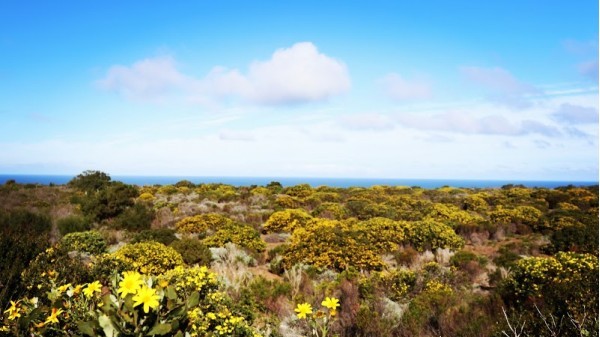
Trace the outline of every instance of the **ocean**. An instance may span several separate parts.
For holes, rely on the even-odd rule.
[[[510,184],[532,187],[554,188],[567,185],[584,186],[598,185],[598,181],[545,181],[523,180],[468,180],[446,179],[396,179],[374,178],[328,178],[306,177],[212,177],[190,176],[116,176],[111,176],[112,180],[140,186],[147,185],[162,185],[173,184],[182,180],[188,180],[196,184],[205,183],[221,183],[236,186],[249,186],[254,185],[263,186],[275,180],[285,186],[290,186],[307,183],[313,187],[326,186],[346,188],[351,187],[368,187],[376,185],[399,186],[418,186],[423,188],[432,189],[447,186],[467,188],[498,188]],[[65,184],[75,176],[68,175],[33,175],[11,174],[0,174],[0,184],[12,179],[18,183],[27,184],[40,184],[45,185],[54,184],[58,185]]]

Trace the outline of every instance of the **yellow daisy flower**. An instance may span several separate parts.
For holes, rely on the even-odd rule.
[[[298,304],[295,310],[296,313],[297,311],[297,317],[301,319],[306,318],[307,314],[312,314],[312,306],[308,303],[301,303],[303,304]]]

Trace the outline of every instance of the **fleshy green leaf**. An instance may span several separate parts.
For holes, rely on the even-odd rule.
[[[82,321],[78,321],[77,323],[78,329],[80,332],[86,335],[94,337],[96,336],[96,334],[94,330],[94,322],[88,321],[86,322]]]
[[[106,337],[114,337],[118,336],[118,332],[113,325],[109,317],[105,315],[101,315],[98,319],[99,324],[100,326],[103,330]]]
[[[198,305],[199,303],[199,292],[193,292],[191,296],[190,296],[188,300],[187,305],[188,308],[192,308]]]
[[[152,336],[157,335],[164,335],[170,332],[172,328],[171,324],[164,324],[158,323],[160,324],[156,324],[148,333],[148,335]]]

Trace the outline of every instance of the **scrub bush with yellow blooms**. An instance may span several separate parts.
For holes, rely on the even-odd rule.
[[[206,213],[208,214],[203,214],[186,217],[177,222],[175,225],[177,232],[182,233],[202,233],[209,229],[214,230],[230,225],[233,221],[225,216],[215,213]]]
[[[174,249],[163,244],[151,241],[125,245],[114,253],[114,257],[126,264],[131,266],[136,270],[143,274],[159,274],[184,264],[182,256]]]
[[[504,284],[505,291],[518,302],[522,302],[530,298],[543,298],[547,301],[559,302],[566,305],[573,310],[585,307],[598,307],[598,277],[599,265],[597,256],[590,254],[581,254],[569,252],[560,252],[551,257],[533,257],[518,260],[510,278]]]
[[[303,227],[312,219],[312,216],[305,211],[301,209],[285,209],[285,210],[274,212],[265,223],[263,226],[263,229],[268,232],[283,232],[281,231],[293,232],[295,229]]]
[[[217,336],[256,337],[260,336],[245,319],[232,313],[227,306],[228,300],[225,294],[217,290],[219,286],[216,276],[205,267],[196,267],[190,268],[178,267],[158,276],[143,275],[136,271],[128,271],[118,275],[107,284],[103,285],[97,281],[86,284],[76,285],[68,284],[55,287],[48,294],[51,305],[43,305],[36,299],[25,298],[12,302],[10,308],[4,312],[2,330],[16,336],[143,336]]]
[[[505,301],[510,305],[526,312],[533,312],[540,311],[556,317],[558,321],[577,322],[577,327],[573,330],[573,324],[564,324],[565,335],[580,335],[585,336],[592,332],[598,332],[598,321],[592,317],[598,317],[598,295],[599,271],[598,256],[593,254],[581,254],[570,252],[560,252],[550,257],[529,257],[517,261],[509,278],[505,280],[500,291]]]
[[[308,335],[315,337],[327,337],[337,316],[337,311],[340,306],[339,299],[332,297],[327,297],[320,303],[326,310],[320,309],[314,312],[311,303],[299,303],[294,310],[296,313],[296,317],[307,324],[303,327],[307,330]]]
[[[283,264],[287,270],[297,263],[311,264],[318,268],[325,269],[329,268],[342,271],[350,267],[365,270],[380,270],[384,268],[384,264],[377,250],[366,238],[362,229],[358,229],[351,223],[342,221],[321,219],[316,218],[310,221],[305,227],[296,229],[291,235],[289,244],[283,253]]]

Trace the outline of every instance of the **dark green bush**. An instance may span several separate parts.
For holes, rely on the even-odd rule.
[[[185,263],[189,265],[196,264],[208,266],[210,265],[212,258],[209,248],[200,241],[196,239],[183,238],[185,239],[178,240],[171,243],[170,246],[180,253]]]
[[[24,293],[25,289],[20,282],[21,278],[21,274],[34,258],[49,245],[49,234],[51,227],[51,220],[46,216],[40,215],[26,211],[19,210],[10,212],[0,211],[0,308],[5,308],[11,299],[19,297]]]
[[[91,229],[91,222],[85,217],[74,215],[57,220],[57,226],[62,236],[66,235],[70,233],[87,231]]]
[[[166,228],[162,228],[158,229],[153,229],[143,230],[134,234],[131,240],[132,244],[133,243],[148,241],[154,241],[162,243],[165,245],[169,245],[173,242],[177,240],[177,238],[175,235],[175,230]]]
[[[492,261],[497,265],[506,268],[510,268],[514,267],[515,262],[521,258],[519,254],[510,249],[510,247],[506,246],[501,246],[498,251],[498,255]]]
[[[450,259],[450,264],[458,268],[463,268],[470,262],[479,262],[478,256],[477,255],[473,253],[468,251],[460,250],[455,253]]]
[[[146,205],[142,203],[137,203],[132,207],[126,208],[115,220],[112,226],[116,229],[125,229],[131,231],[137,231],[147,229],[149,229],[153,220],[155,215],[153,210]]]

